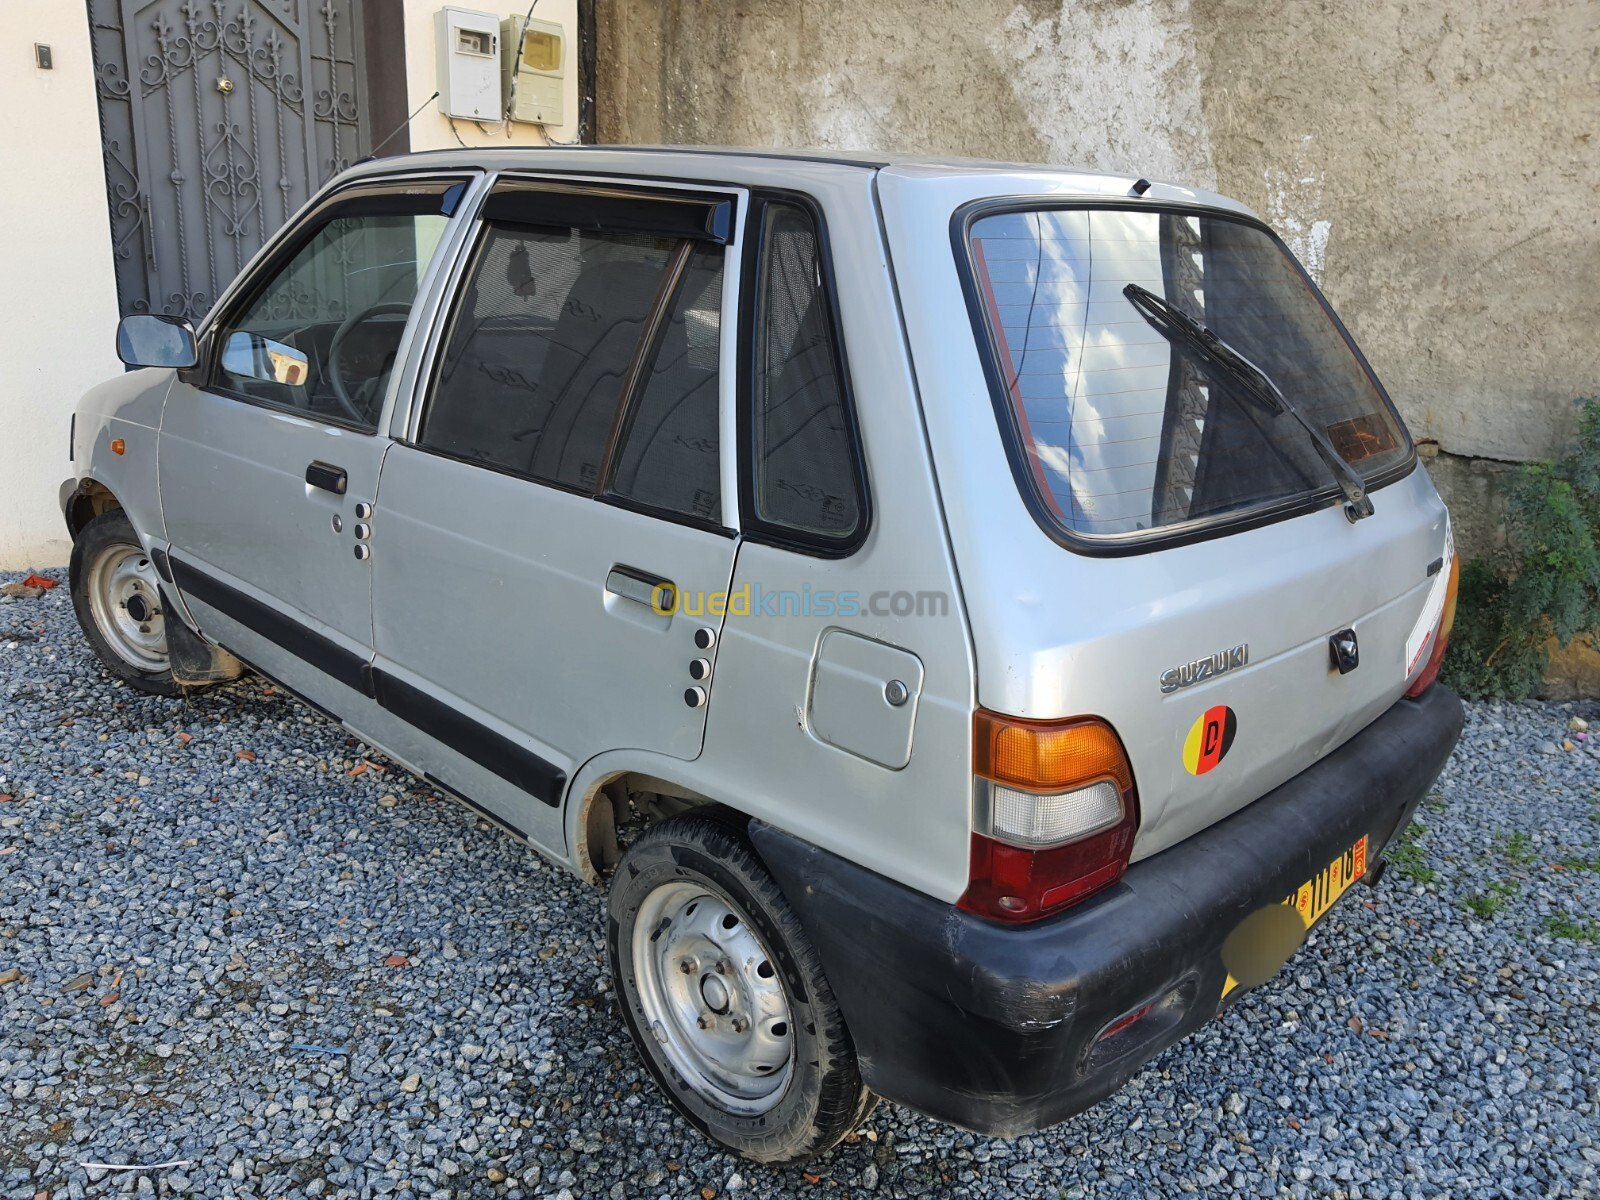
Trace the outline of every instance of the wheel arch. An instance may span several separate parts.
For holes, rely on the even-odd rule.
[[[630,828],[645,827],[691,809],[712,807],[746,820],[752,815],[736,800],[727,796],[697,768],[697,763],[639,750],[618,750],[597,755],[580,768],[567,792],[565,822],[569,864],[587,883],[601,883],[620,856],[619,834]]]
[[[126,506],[112,489],[93,476],[85,476],[75,480],[70,480],[62,486],[60,500],[63,515],[70,535],[75,541],[88,522],[109,511],[127,511]]]

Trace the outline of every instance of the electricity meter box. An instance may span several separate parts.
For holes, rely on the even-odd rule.
[[[504,120],[499,47],[500,21],[493,13],[446,6],[437,12],[439,109],[446,116],[485,121]]]
[[[563,93],[565,40],[560,23],[513,14],[500,25],[503,67],[502,85],[507,99],[507,116],[515,121],[552,126],[563,125],[565,118]]]

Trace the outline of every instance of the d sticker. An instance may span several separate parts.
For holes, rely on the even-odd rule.
[[[1184,765],[1191,774],[1202,775],[1217,766],[1227,754],[1234,740],[1236,729],[1236,719],[1232,709],[1223,704],[1208,709],[1198,718],[1188,733],[1183,750]]]

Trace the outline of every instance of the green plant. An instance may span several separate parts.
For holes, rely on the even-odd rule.
[[[1435,882],[1438,877],[1437,872],[1427,865],[1425,853],[1416,840],[1426,832],[1426,828],[1418,824],[1411,824],[1388,851],[1386,856],[1399,874],[1409,882],[1424,885]]]
[[[1492,918],[1505,908],[1507,900],[1516,894],[1518,889],[1515,884],[1497,881],[1491,883],[1486,892],[1475,893],[1465,901],[1466,908],[1480,919],[1487,920]]]
[[[1519,865],[1526,865],[1532,863],[1536,856],[1533,850],[1531,840],[1526,833],[1518,831],[1511,834],[1504,845],[1504,855],[1513,863]]]
[[[1555,937],[1584,942],[1593,942],[1600,941],[1600,927],[1590,918],[1571,918],[1561,913],[1546,918],[1544,922],[1545,931]]]
[[[1456,620],[1443,671],[1449,685],[1470,698],[1522,698],[1537,691],[1547,665],[1552,637],[1563,647],[1579,636],[1593,640],[1600,636],[1600,397],[1582,400],[1576,448],[1560,461],[1525,465],[1514,476],[1507,492],[1507,547],[1502,553],[1463,564]]]

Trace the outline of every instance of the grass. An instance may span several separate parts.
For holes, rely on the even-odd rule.
[[[1502,850],[1506,858],[1515,865],[1528,865],[1534,862],[1536,858],[1531,839],[1525,833],[1518,831],[1508,837]]]
[[[1427,832],[1426,827],[1414,823],[1408,827],[1397,841],[1388,851],[1386,856],[1395,870],[1410,883],[1426,885],[1435,882],[1439,874],[1426,864],[1424,851],[1417,843],[1417,839]]]
[[[1518,888],[1516,884],[1502,881],[1492,882],[1486,891],[1474,894],[1465,901],[1467,909],[1482,920],[1489,920],[1505,909],[1508,899],[1516,895]]]
[[[1426,864],[1423,849],[1408,839],[1401,842],[1389,851],[1388,857],[1395,870],[1408,881],[1415,884],[1431,884],[1437,880],[1439,874]]]
[[[1547,916],[1543,926],[1546,932],[1555,937],[1569,940],[1592,943],[1600,941],[1600,927],[1594,920],[1587,918],[1573,918],[1563,914]]]

